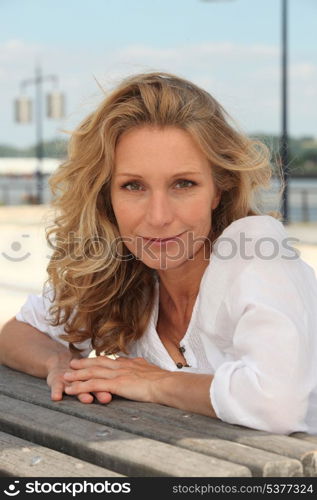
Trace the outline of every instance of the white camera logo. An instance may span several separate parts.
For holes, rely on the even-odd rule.
[[[4,493],[9,496],[15,496],[19,494],[20,492],[20,490],[16,490],[16,485],[12,483],[13,484],[10,484],[8,488],[11,491],[4,490]],[[17,480],[13,482],[15,483],[19,483],[20,481]]]

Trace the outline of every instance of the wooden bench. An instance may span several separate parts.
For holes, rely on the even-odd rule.
[[[63,401],[53,402],[50,398],[50,390],[45,381],[16,371],[0,365],[0,476],[72,477],[81,476],[110,477],[114,476],[147,477],[161,476],[188,477],[317,477],[317,436],[311,436],[304,433],[295,433],[290,436],[279,435],[228,424],[218,420],[157,404],[136,402],[117,397],[107,405],[96,403],[84,405],[74,397],[65,395]]]

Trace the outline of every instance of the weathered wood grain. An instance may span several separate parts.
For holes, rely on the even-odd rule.
[[[313,435],[302,432],[295,432],[297,433],[293,433],[289,436],[296,438],[297,439],[301,439],[308,442],[313,443],[316,445],[317,445],[317,435]]]
[[[251,472],[245,467],[211,457],[122,431],[87,420],[69,415],[61,412],[53,411],[43,407],[1,395],[0,400],[0,430],[28,440],[46,447],[51,448],[128,476],[223,477],[251,476]]]
[[[173,421],[180,427],[193,430],[198,429],[202,432],[207,435],[211,434],[215,437],[259,449],[271,452],[301,461],[303,468],[304,476],[311,477],[317,477],[317,444],[314,440],[308,439],[300,439],[293,437],[295,433],[289,436],[276,434],[257,430],[237,425],[228,424],[217,419],[210,419],[204,416],[192,413],[187,413],[181,410],[171,411],[175,409],[161,405],[146,405],[141,402],[138,410],[152,417],[158,423],[164,421],[165,423]],[[118,408],[123,404],[126,411],[133,411],[133,401],[117,400],[115,403]]]
[[[67,396],[60,402],[52,402],[49,397],[49,390],[44,381],[6,368],[0,367],[1,380],[0,385],[0,392],[13,395],[17,398],[36,404],[105,425],[190,450],[201,453],[244,466],[251,470],[253,476],[278,477],[303,476],[302,466],[299,460],[224,439],[215,436],[212,431],[211,419],[203,417],[208,435],[199,428],[185,427],[190,420],[184,412],[169,407],[169,417],[175,412],[175,419],[170,418],[166,419],[161,418],[162,406],[149,404],[137,403],[119,398],[115,399],[108,405],[95,404],[91,405],[82,405],[76,398]],[[179,418],[183,418],[185,425],[179,426]],[[157,410],[159,418],[155,418]]]
[[[93,465],[89,463],[42,446],[40,446],[31,442],[0,431],[0,476],[31,477],[123,477],[122,475],[104,468]]]

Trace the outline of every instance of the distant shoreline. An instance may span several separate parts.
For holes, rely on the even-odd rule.
[[[299,179],[303,178],[306,179],[308,178],[317,179],[317,173],[315,174],[289,174],[288,178],[291,179]],[[275,176],[272,176],[273,179],[277,179],[279,177]]]

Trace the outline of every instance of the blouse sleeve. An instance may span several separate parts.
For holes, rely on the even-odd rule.
[[[49,309],[53,302],[53,291],[47,287],[40,295],[32,294],[28,295],[27,299],[15,317],[19,321],[24,322],[32,326],[68,348],[69,343],[59,337],[59,335],[65,333],[63,325],[55,326],[51,326],[49,323],[50,318]],[[88,340],[83,342],[74,343],[75,347],[85,350],[80,354],[84,357],[88,357],[92,349],[90,341]]]
[[[227,422],[275,433],[287,434],[297,431],[308,431],[305,419],[308,409],[309,394],[316,388],[317,372],[316,366],[317,354],[317,281],[313,269],[300,259],[296,261],[284,261],[278,259],[271,262],[258,260],[248,265],[236,278],[226,295],[225,304],[234,325],[231,360],[223,363],[215,372],[210,391],[211,402],[218,417]]]

